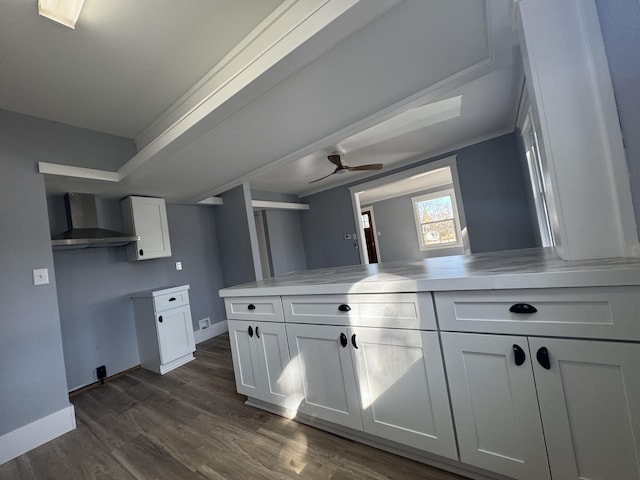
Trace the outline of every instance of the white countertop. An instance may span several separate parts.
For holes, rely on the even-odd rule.
[[[418,260],[367,265],[359,265],[294,272],[266,280],[244,284],[220,290],[220,297],[249,296],[403,292],[453,290],[506,289],[560,287],[640,285],[640,258],[620,258],[593,260],[565,261],[559,258],[552,248],[504,251],[466,256],[452,256]]]
[[[174,286],[170,287],[162,287],[136,292],[129,294],[130,298],[142,298],[155,297],[163,295],[173,294],[181,291],[190,289],[190,287],[187,283],[187,285]]]

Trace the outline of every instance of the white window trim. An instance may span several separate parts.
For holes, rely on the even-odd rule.
[[[429,251],[438,250],[456,247],[463,247],[462,234],[459,218],[455,192],[453,186],[438,189],[429,193],[424,194],[412,197],[411,202],[413,211],[419,250],[422,251]],[[457,241],[438,245],[424,245],[423,241],[421,223],[418,213],[417,204],[421,202],[436,198],[442,197],[447,195],[451,198],[453,210],[453,218]]]

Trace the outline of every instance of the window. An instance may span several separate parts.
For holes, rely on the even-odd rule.
[[[526,116],[522,129],[522,138],[524,143],[535,205],[537,217],[537,221],[543,247],[554,246],[555,242],[551,225],[546,191],[543,173],[544,173],[537,135],[534,126],[530,109]]]
[[[453,189],[446,189],[412,198],[415,219],[420,250],[426,250],[434,248],[455,246],[462,244],[459,222],[457,216],[457,208]]]

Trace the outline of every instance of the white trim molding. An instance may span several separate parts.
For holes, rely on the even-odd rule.
[[[252,200],[252,207],[255,208],[273,209],[290,210],[309,210],[309,205],[304,203],[285,202],[273,201]]]
[[[71,177],[109,182],[119,182],[121,179],[119,172],[114,172],[67,165],[50,163],[48,162],[38,162],[38,169],[39,173],[44,174]]]
[[[195,342],[197,344],[218,336],[228,331],[227,320],[222,321],[211,324],[211,326],[205,329],[199,329],[194,332]]]
[[[0,437],[0,465],[5,463],[37,447],[62,435],[76,428],[75,411],[73,405],[68,406],[51,414],[5,434]]]
[[[549,212],[558,254],[564,259],[571,260],[633,256],[638,250],[638,239],[628,171],[612,85],[594,0],[519,0],[517,4],[522,51],[534,122],[540,134],[540,151],[549,203]]]

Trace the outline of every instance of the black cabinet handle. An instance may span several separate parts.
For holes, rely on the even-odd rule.
[[[176,301],[176,298],[175,297],[171,297],[168,301],[171,302]]]
[[[259,338],[260,338],[259,329],[259,328],[257,325],[255,329],[256,337]]]
[[[144,255],[143,249],[140,249],[139,251],[139,255],[142,256]]]
[[[537,312],[537,309],[533,306],[529,304],[523,303],[518,303],[520,304],[515,304],[510,307],[509,311],[513,313],[524,314],[532,314]]]
[[[256,309],[256,306],[253,304],[249,304],[247,308],[249,309],[247,310],[251,310],[251,311]]]
[[[540,347],[536,353],[536,357],[540,365],[544,368],[548,370],[551,368],[549,353],[547,348],[545,347]]]
[[[352,309],[351,308],[348,304],[341,304],[338,308],[339,311],[344,312],[348,312]]]
[[[526,359],[526,355],[524,351],[519,345],[515,344],[513,346],[514,357],[515,359],[515,365],[520,366],[524,363]]]
[[[159,316],[158,320],[161,324],[163,321],[163,317],[161,316]]]
[[[354,348],[357,349],[358,349],[358,347],[356,341],[356,334],[354,333],[351,338],[351,342]]]
[[[248,328],[248,333],[250,337],[253,337],[253,329],[250,325]]]
[[[346,347],[348,343],[347,336],[343,333],[341,333],[340,336],[340,342],[342,347]]]

